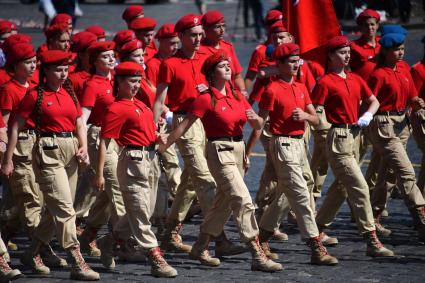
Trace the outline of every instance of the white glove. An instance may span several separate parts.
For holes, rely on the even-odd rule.
[[[365,112],[359,119],[356,124],[362,128],[367,127],[373,118],[373,114],[369,112]]]
[[[172,123],[173,117],[173,112],[169,111],[165,114],[166,123],[169,125],[173,124]]]

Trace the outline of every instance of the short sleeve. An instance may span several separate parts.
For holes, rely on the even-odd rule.
[[[82,107],[94,107],[96,100],[98,92],[98,85],[90,81],[89,81],[85,84],[80,101]]]
[[[324,105],[328,94],[328,88],[325,84],[323,80],[319,80],[319,81],[316,85],[312,93],[312,103],[315,105]]]
[[[161,84],[165,84],[169,85],[171,83],[173,76],[173,71],[168,61],[166,60],[162,62],[159,69],[158,80],[158,85]]]
[[[304,98],[305,106],[310,105],[308,104],[312,104],[312,100],[311,100],[309,92],[306,86],[303,85],[304,91],[305,91],[304,94]]]
[[[13,110],[13,98],[9,91],[7,87],[5,87],[0,89],[0,109],[2,110],[6,110],[10,111]]]
[[[17,114],[24,118],[26,120],[28,120],[31,116],[35,109],[37,95],[37,91],[33,91],[25,95],[20,104],[18,108]]]
[[[264,110],[270,111],[273,110],[274,98],[274,94],[273,89],[269,86],[265,91],[262,96],[259,103],[259,109]]]
[[[415,67],[414,66],[411,70],[411,75],[416,88],[419,91],[423,85],[424,81],[421,75],[418,70],[417,71]]]
[[[258,46],[257,47],[252,54],[251,57],[248,67],[248,70],[256,73],[259,71],[259,67],[264,58],[261,55],[261,46],[262,45]]]
[[[242,66],[241,65],[234,49],[233,45],[229,48],[231,49],[231,53],[230,55],[232,59],[233,64],[235,69],[234,72],[235,74],[233,75],[241,74],[243,70]]]
[[[3,119],[2,115],[0,115],[0,127],[1,129],[6,127],[5,123]]]
[[[410,73],[405,74],[408,76],[409,84],[409,90],[408,94],[410,99],[411,99],[418,96],[418,90],[417,90],[413,80],[410,74]]]
[[[359,84],[361,88],[361,100],[365,100],[373,95],[372,91],[364,80],[360,77],[358,77]]]
[[[367,82],[367,84],[372,92],[377,97],[383,84],[383,79],[378,77],[378,75],[375,71],[374,73],[372,73]]]
[[[115,139],[119,138],[120,134],[120,132],[125,122],[124,115],[115,109],[114,109],[113,105],[112,105],[109,110],[106,114],[103,120],[101,131],[101,137],[104,138],[108,138]]]
[[[203,118],[203,117],[208,110],[211,110],[211,96],[208,92],[203,94],[199,95],[193,102],[190,108],[189,109],[189,113],[190,113],[199,118]]]
[[[158,78],[158,67],[155,61],[155,58],[153,58],[147,63],[146,74],[147,79],[154,85],[157,86]]]

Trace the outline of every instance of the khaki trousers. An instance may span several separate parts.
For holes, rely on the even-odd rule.
[[[423,155],[422,158],[420,173],[418,178],[417,185],[421,191],[425,199],[425,109],[421,109],[411,114],[411,123],[413,131],[413,136],[415,140]]]
[[[316,112],[319,118],[319,125],[312,128],[312,133],[314,140],[314,144],[313,153],[310,164],[311,169],[313,176],[314,185],[313,190],[313,196],[316,198],[320,197],[321,195],[322,188],[326,178],[328,170],[328,161],[326,153],[326,137],[331,125],[327,121],[325,111],[323,106],[316,106]]]
[[[89,227],[96,229],[100,228],[110,220],[113,227],[115,225],[120,217],[124,217],[126,213],[118,181],[117,174],[118,154],[119,148],[114,139],[111,139],[107,149],[104,168],[105,190],[97,193],[96,199],[90,209],[86,222]],[[101,128],[96,126],[91,125],[88,130],[87,141],[88,139],[88,151],[91,162],[95,165],[98,158],[98,153],[100,141],[100,132]],[[94,166],[91,170],[95,171]]]
[[[78,146],[78,142],[76,138],[42,137],[34,147],[33,163],[36,179],[43,194],[45,205],[47,209],[43,213],[39,224],[35,230],[34,236],[44,243],[48,244],[56,232],[57,239],[63,248],[67,249],[79,244],[76,234],[76,215],[73,206],[78,175],[78,162],[75,156]]]
[[[329,189],[325,199],[317,214],[316,220],[319,227],[324,227],[331,224],[345,199],[348,197],[348,200],[352,206],[353,212],[359,231],[362,233],[375,230],[375,225],[372,210],[370,203],[369,190],[368,186],[364,178],[359,165],[359,145],[360,129],[336,128],[331,128],[328,133],[326,150],[329,162],[336,179],[333,184]]]
[[[204,216],[213,203],[216,185],[214,180],[209,171],[205,155],[205,134],[203,126],[199,118],[185,133],[182,137],[178,139],[176,143],[184,162],[184,168],[181,177],[181,182],[179,186],[168,217],[167,222],[172,223],[176,221],[181,223],[185,218],[193,200],[197,196]],[[172,128],[175,129],[181,122],[184,118],[184,115],[174,115]]]
[[[14,198],[15,204],[19,212],[20,220],[28,232],[31,238],[35,228],[37,227],[40,221],[43,204],[43,199],[42,194],[36,181],[32,164],[32,152],[36,137],[35,134],[31,134],[27,131],[23,131],[19,133],[16,148],[13,155],[14,170],[9,180],[10,187]]]
[[[372,196],[372,205],[373,209],[379,212],[385,209],[388,193],[386,183],[388,169],[392,169],[396,178],[397,186],[401,193],[408,208],[413,209],[425,206],[425,201],[420,190],[416,184],[415,173],[414,169],[410,161],[405,148],[405,142],[409,136],[409,131],[405,115],[399,116],[375,115],[375,116],[369,127],[369,136],[374,146],[374,148],[380,155],[382,159],[381,166],[378,177],[378,183],[374,190]],[[379,186],[378,184],[385,184]]]
[[[157,181],[156,171],[158,173],[158,164],[156,154],[152,151],[146,151],[124,148],[120,154],[117,169],[118,179],[127,215],[127,220],[132,233],[130,234],[124,230],[114,231],[119,238],[125,240],[132,236],[137,242],[139,246],[145,249],[153,248],[158,246],[157,239],[152,231],[150,219],[154,209],[157,187],[154,186]],[[121,227],[122,222],[121,218],[117,225]]]
[[[308,162],[303,139],[297,139],[285,137],[281,137],[273,136],[270,143],[270,150],[272,154],[272,160],[278,179],[277,196],[263,214],[260,223],[260,228],[273,232],[279,227],[284,208],[285,203],[280,195],[285,194],[286,198],[296,215],[298,225],[302,237],[306,239],[318,236],[318,231],[314,216],[314,211],[311,205],[311,195],[308,188],[307,182],[303,175],[312,174],[308,167]]]
[[[228,220],[231,214],[233,214],[241,239],[246,242],[255,238],[259,232],[257,222],[255,216],[255,209],[248,189],[243,179],[244,173],[243,165],[245,156],[245,145],[243,141],[238,142],[224,141],[215,141],[213,142],[208,142],[206,148],[206,155],[209,169],[217,184],[217,190],[212,207],[206,214],[200,229],[202,233],[205,233],[215,237],[219,236],[222,232],[225,224]]]

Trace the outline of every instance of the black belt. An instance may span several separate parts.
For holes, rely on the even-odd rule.
[[[54,137],[65,138],[70,138],[74,137],[74,134],[71,132],[60,132],[56,133],[52,132],[42,132],[40,135],[40,137],[49,137],[56,138]]]
[[[187,111],[181,111],[180,110],[172,112],[177,115],[186,115],[187,113]]]
[[[243,135],[238,135],[240,136],[220,137],[208,137],[208,141],[210,142],[217,141],[226,141],[235,142],[239,142],[243,140]]]
[[[130,145],[128,145],[124,146],[128,149],[134,150],[147,151],[153,151],[155,150],[155,146],[154,144],[152,145],[146,146]]]
[[[33,129],[24,129],[26,130],[22,130],[20,133],[26,134],[29,135],[35,135],[35,130]],[[18,140],[27,140],[30,138],[27,136],[19,136],[19,133],[18,136]]]
[[[389,111],[377,111],[375,115],[379,115],[394,116],[401,116],[405,114],[406,112],[406,110],[402,110],[398,111],[396,110],[393,110]]]
[[[279,137],[283,137],[297,139],[301,139],[305,136],[302,134],[298,135],[275,135],[273,136]]]
[[[354,124],[332,124],[332,126],[330,127],[334,128],[338,128],[353,129],[359,129],[360,127],[358,125]]]

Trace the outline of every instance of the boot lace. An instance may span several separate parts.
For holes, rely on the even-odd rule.
[[[81,254],[79,250],[75,249],[72,252],[73,255],[77,266],[83,271],[88,272],[86,271],[91,271],[91,269],[85,261]]]
[[[4,256],[0,256],[0,269],[5,273],[10,272],[8,271],[12,270],[6,261],[3,257]]]
[[[161,248],[157,247],[151,250],[151,258],[153,262],[157,265],[161,267],[165,267],[169,265],[168,264],[163,257],[164,255],[164,253],[159,249]]]
[[[40,255],[38,254],[34,256],[33,259],[36,266],[39,267],[45,266]]]
[[[261,258],[265,260],[268,260],[268,258],[265,253],[262,247],[262,246],[259,241],[258,236],[255,241],[255,248],[258,252]],[[263,244],[265,243],[267,246],[268,248],[268,242],[264,242]]]
[[[384,247],[382,243],[380,241],[377,236],[376,231],[372,231],[370,234],[370,240],[372,245],[378,248],[379,248],[379,249]]]
[[[320,255],[323,256],[328,255],[327,249],[325,247],[322,243],[320,237],[321,236],[319,236],[312,239],[311,244],[312,244],[314,248],[316,248]]]

